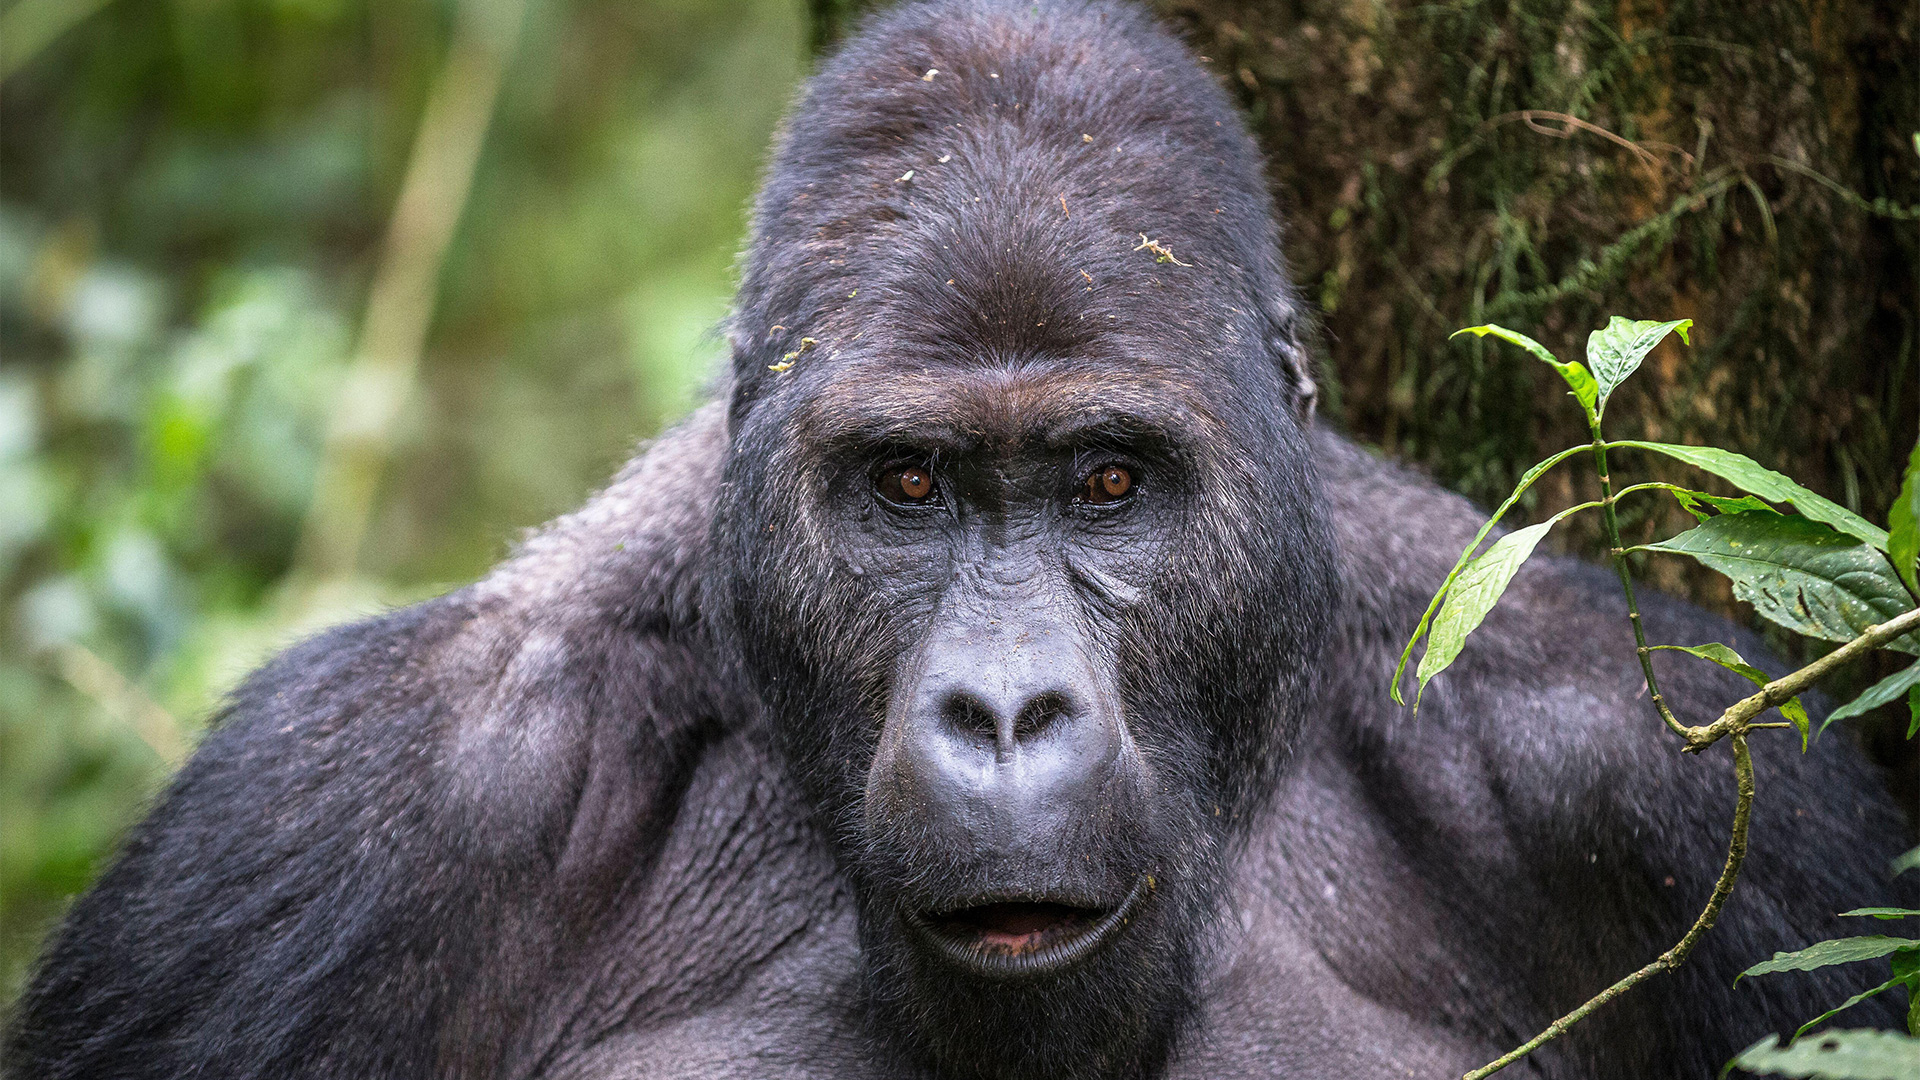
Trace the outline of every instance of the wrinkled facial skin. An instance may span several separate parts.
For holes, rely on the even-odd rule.
[[[751,677],[761,689],[786,756],[829,827],[859,903],[863,951],[882,1030],[905,1032],[904,1052],[951,1076],[1125,1076],[1151,1073],[1170,1052],[1190,1003],[1234,843],[1282,761],[1307,694],[1328,596],[1327,541],[1313,501],[1302,435],[1289,416],[1234,404],[1236,395],[1176,366],[1040,355],[989,357],[910,367],[879,349],[821,364],[757,402],[736,428],[718,529],[732,571],[727,602]]]

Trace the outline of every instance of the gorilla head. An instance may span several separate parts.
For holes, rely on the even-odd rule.
[[[965,19],[945,18],[939,2],[897,10],[824,67],[785,132],[759,204],[732,336],[731,452],[715,530],[728,570],[722,603],[789,761],[829,826],[857,896],[871,993],[909,1052],[949,1073],[1063,1077],[1141,1072],[1166,1056],[1188,1004],[1228,856],[1299,723],[1331,599],[1330,541],[1315,498],[1303,433],[1313,388],[1256,151],[1229,104],[1185,50],[1129,6],[1020,0]]]

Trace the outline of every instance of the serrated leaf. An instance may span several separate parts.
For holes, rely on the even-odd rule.
[[[1505,535],[1461,571],[1432,626],[1427,649],[1417,670],[1416,707],[1426,684],[1455,660],[1469,635],[1481,623],[1540,540],[1557,523],[1575,513],[1599,505],[1591,502],[1565,508],[1545,521]]]
[[[1851,701],[1833,710],[1822,725],[1822,731],[1834,721],[1851,718],[1899,699],[1920,685],[1920,661],[1886,677],[1864,691]]]
[[[1709,643],[1692,647],[1672,645],[1653,646],[1656,648],[1683,652],[1712,662],[1746,678],[1756,686],[1763,687],[1771,680],[1765,673],[1749,664],[1732,647],[1719,643]],[[1812,723],[1802,703],[1797,696],[1778,706],[1780,710],[1801,734],[1803,752],[1807,747]]]
[[[1515,573],[1550,529],[1557,518],[1505,534],[1465,568],[1449,593],[1428,637],[1428,645],[1416,672],[1419,683],[1416,701],[1429,681],[1443,671],[1457,658],[1467,638],[1479,625],[1504,592]]]
[[[1704,521],[1713,515],[1708,508],[1723,514],[1740,512],[1752,509],[1773,510],[1769,504],[1751,495],[1734,498],[1728,498],[1683,488],[1673,487],[1669,489],[1684,508],[1699,521]]]
[[[1885,907],[1867,907],[1855,909],[1840,913],[1840,917],[1873,917],[1878,919],[1887,920],[1914,917],[1920,917],[1920,909],[1916,909]]]
[[[1920,950],[1920,939],[1877,935],[1824,940],[1794,952],[1778,952],[1769,960],[1753,965],[1736,977],[1736,984],[1740,978],[1780,972],[1813,970],[1824,967],[1875,959],[1906,950]]]
[[[1513,490],[1482,526],[1461,554],[1432,598],[1401,653],[1390,688],[1390,698],[1397,704],[1406,704],[1401,690],[1401,682],[1415,647],[1427,632],[1436,612],[1481,543],[1508,511],[1512,509],[1532,484],[1553,467],[1575,454],[1590,451],[1590,446],[1577,446],[1565,449],[1536,464],[1523,474]]]
[[[1690,344],[1688,332],[1694,320],[1683,319],[1664,322],[1630,320],[1612,315],[1606,327],[1590,334],[1587,346],[1587,361],[1598,387],[1598,401],[1594,408],[1596,415],[1604,413],[1606,403],[1612,392],[1639,367],[1645,356],[1669,334],[1676,331]]]
[[[1790,503],[1804,516],[1831,526],[1884,552],[1888,546],[1888,533],[1841,506],[1795,483],[1784,475],[1769,469],[1742,455],[1713,447],[1699,447],[1631,440],[1609,442],[1607,447],[1640,449],[1662,454],[1718,476],[1743,490],[1775,503]]]
[[[1920,580],[1916,580],[1916,560],[1920,558],[1920,443],[1916,443],[1909,460],[1899,492],[1888,515],[1890,535],[1887,552],[1897,572],[1915,596],[1920,598]]]
[[[1751,510],[1712,518],[1690,530],[1641,549],[1687,555],[1730,578],[1736,598],[1753,604],[1758,615],[1798,633],[1839,642],[1851,641],[1867,629],[1912,608],[1912,601],[1882,555],[1867,545],[1802,516]],[[1920,655],[1920,640],[1910,633],[1887,644],[1891,648]]]
[[[1597,418],[1597,403],[1602,395],[1593,373],[1579,362],[1562,362],[1542,345],[1527,335],[1493,324],[1462,328],[1450,336],[1450,340],[1462,334],[1471,334],[1482,337],[1491,335],[1523,348],[1559,373],[1590,419]]]
[[[1770,1035],[1740,1053],[1730,1065],[1759,1074],[1825,1080],[1913,1080],[1920,1075],[1920,1040],[1897,1032],[1860,1029],[1827,1032],[1781,1047],[1777,1035]]]
[[[1653,647],[1657,649],[1683,652],[1710,661],[1745,677],[1757,685],[1764,686],[1769,680],[1765,673],[1749,664],[1731,647],[1721,643],[1714,642],[1696,646],[1661,645]]]

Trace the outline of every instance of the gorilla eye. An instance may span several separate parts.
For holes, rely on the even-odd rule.
[[[1123,498],[1132,490],[1131,472],[1118,464],[1109,464],[1094,471],[1086,479],[1084,492],[1080,495],[1080,501],[1094,505],[1110,504]]]
[[[876,489],[881,496],[892,503],[908,506],[929,505],[937,500],[937,490],[930,469],[922,465],[909,465],[891,466],[877,478]]]

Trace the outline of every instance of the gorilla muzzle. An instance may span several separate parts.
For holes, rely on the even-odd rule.
[[[880,743],[868,775],[865,808],[869,832],[913,865],[948,867],[936,880],[919,879],[902,892],[903,915],[939,953],[979,973],[1011,976],[1052,971],[1088,954],[1124,923],[1148,880],[1131,833],[1145,812],[1145,771],[1114,685],[1064,585],[1036,588],[1032,579],[994,590],[975,578],[950,588],[921,644],[901,660]]]

